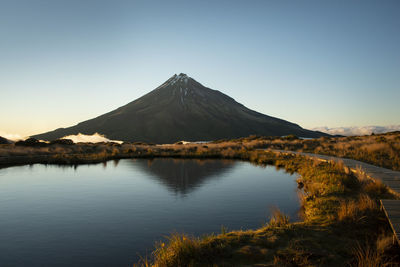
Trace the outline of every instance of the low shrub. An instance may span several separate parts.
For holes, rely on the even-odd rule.
[[[50,145],[57,145],[55,144],[64,145],[74,145],[74,142],[70,139],[57,139],[52,141],[51,140]]]
[[[29,138],[25,140],[18,141],[14,144],[17,146],[35,147],[43,147],[48,146],[48,144],[44,142],[42,142],[34,138]]]

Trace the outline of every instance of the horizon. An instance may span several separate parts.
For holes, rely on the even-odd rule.
[[[296,3],[255,1],[251,5],[238,1],[232,3],[223,1],[214,4],[177,1],[173,4],[123,1],[88,1],[84,3],[77,1],[18,1],[6,1],[0,12],[1,50],[0,75],[2,88],[0,128],[0,135],[19,135],[23,137],[71,126],[113,110],[138,98],[155,89],[175,73],[185,73],[205,86],[222,92],[252,110],[295,123],[306,129],[326,126],[327,128],[400,125],[398,100],[400,96],[400,50],[399,19],[400,4],[396,1],[352,3],[341,1],[330,3],[306,1],[301,5]]]
[[[360,136],[365,135],[376,134],[380,134],[389,132],[400,131],[400,124],[398,125],[387,125],[383,126],[379,125],[353,126],[348,127],[344,126],[340,127],[333,127],[331,128],[326,126],[316,127],[309,129],[310,130],[317,131],[330,134],[331,135],[354,136],[358,135]],[[71,139],[74,143],[81,142],[91,142],[95,143],[100,142],[113,142],[122,143],[122,141],[116,140],[112,140],[108,139],[106,135],[102,133],[97,132],[90,135],[82,134],[80,132],[74,135],[66,135],[60,139]],[[196,80],[184,73],[179,74],[175,73],[171,77],[154,89],[152,91],[158,90],[164,87],[165,84],[169,81],[173,83],[176,78],[180,78],[191,79]],[[16,134],[8,134],[0,130],[0,136],[12,141],[24,140],[28,138],[33,135],[23,136]]]

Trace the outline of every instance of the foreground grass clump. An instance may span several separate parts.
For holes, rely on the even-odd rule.
[[[274,164],[279,168],[284,168],[290,172],[296,172],[301,175],[297,182],[303,186],[303,190],[300,192],[304,221],[300,222],[290,223],[289,218],[277,210],[273,211],[270,221],[256,230],[224,232],[218,235],[213,234],[202,237],[191,237],[184,234],[175,234],[169,237],[165,243],[161,242],[157,244],[151,258],[146,259],[145,263],[149,266],[347,266],[397,266],[399,259],[393,251],[394,244],[388,241],[391,236],[391,231],[384,215],[380,210],[378,204],[379,197],[396,198],[374,182],[363,177],[358,177],[344,168],[341,163],[322,162],[298,156],[277,154],[257,151],[236,155],[258,164]]]
[[[273,207],[271,212],[271,216],[268,226],[273,227],[281,227],[286,226],[290,223],[289,216],[288,216],[281,212],[278,208],[274,207]]]
[[[360,267],[368,266],[369,267],[375,267],[396,266],[400,265],[396,261],[394,256],[391,256],[388,250],[392,247],[393,240],[393,236],[388,236],[380,235],[377,240],[375,244],[368,244],[364,246],[358,244],[353,250],[356,260],[354,265]],[[393,253],[397,253],[394,250]]]

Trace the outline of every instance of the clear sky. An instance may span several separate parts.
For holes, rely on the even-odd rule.
[[[110,111],[151,91],[175,73],[183,72],[210,88],[219,90],[254,110],[297,123],[306,128],[324,126],[328,127],[400,124],[400,1],[354,1],[350,0],[320,1],[255,1],[197,1],[49,0],[0,0],[0,132],[27,135],[39,133],[61,127],[67,127]]]

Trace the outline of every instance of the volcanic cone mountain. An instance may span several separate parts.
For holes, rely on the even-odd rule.
[[[326,134],[304,129],[296,124],[280,119],[268,116],[249,109],[228,96],[216,90],[209,89],[183,73],[173,76],[160,86],[154,90],[134,101],[115,110],[90,120],[85,121],[68,128],[62,128],[49,132],[37,135],[32,137],[44,140],[52,140],[66,136],[80,133],[89,134],[100,133],[113,140],[150,142],[155,143],[171,143],[182,140],[191,141],[207,141],[228,138],[245,137],[251,135],[280,136],[292,134],[302,137],[318,137]]]

